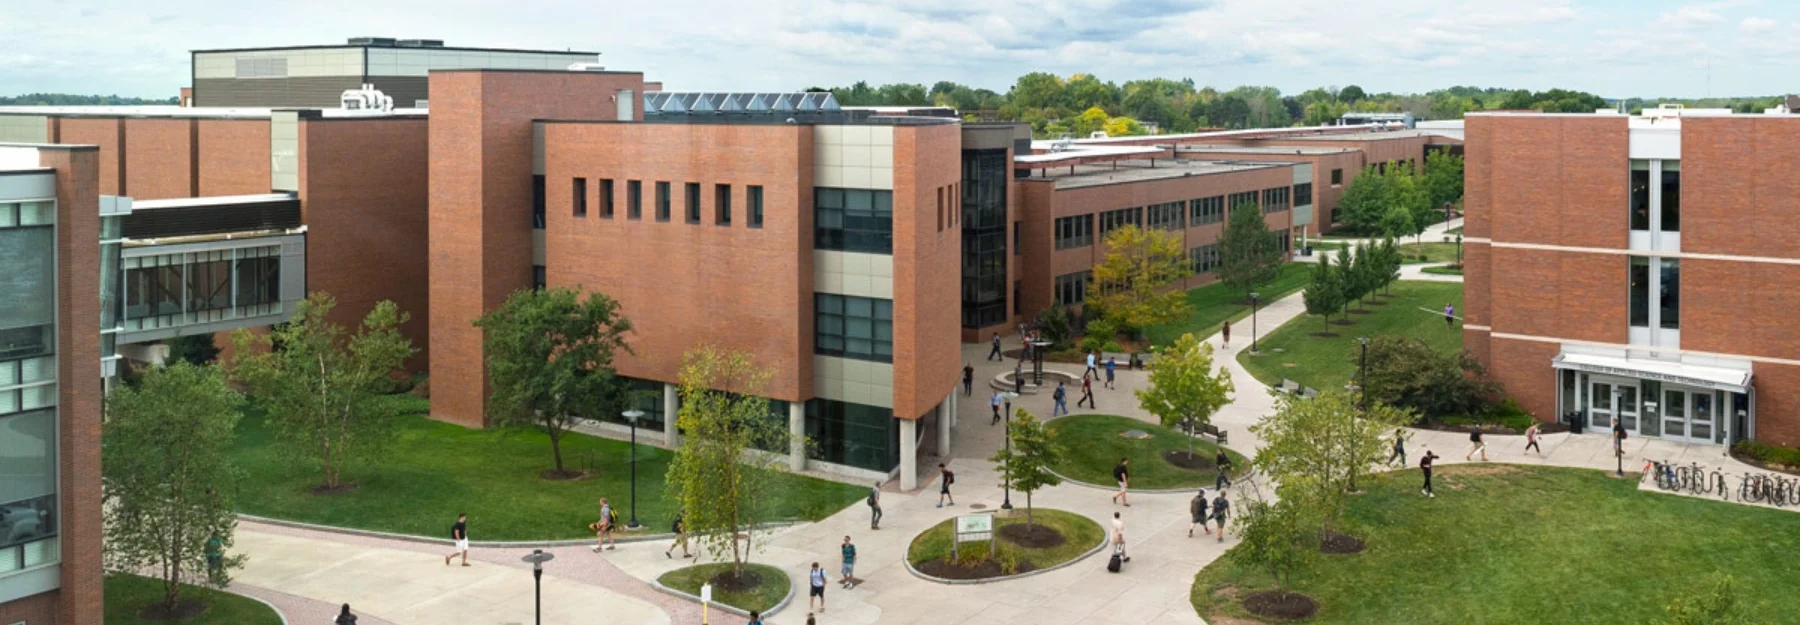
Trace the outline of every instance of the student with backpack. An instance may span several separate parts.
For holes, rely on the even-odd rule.
[[[1208,502],[1205,489],[1200,488],[1197,496],[1190,501],[1190,509],[1191,523],[1187,533],[1188,537],[1192,538],[1192,529],[1198,525],[1207,535],[1211,533],[1206,523],[1207,519]]]
[[[809,571],[810,592],[809,597],[809,614],[812,608],[813,599],[817,599],[819,612],[825,611],[824,598],[825,586],[827,578],[826,574],[818,562],[813,562]]]
[[[1116,362],[1116,358],[1109,356],[1105,363],[1105,373],[1106,377],[1105,388],[1110,389],[1114,389]]]
[[[1219,470],[1215,485],[1215,489],[1221,491],[1232,484],[1229,475],[1229,471],[1231,466],[1231,462],[1225,450],[1221,447],[1216,451],[1215,458],[1215,463]]]
[[[1616,457],[1622,458],[1624,454],[1623,449],[1623,444],[1627,437],[1627,433],[1621,421],[1615,417],[1612,424],[1612,440]],[[1617,473],[1618,477],[1623,477],[1622,468]],[[1622,467],[1622,460],[1619,464]]]
[[[986,360],[1003,360],[1001,348],[1001,337],[997,332],[993,334],[992,343],[992,348]]]
[[[1066,389],[1064,384],[1059,381],[1057,387],[1053,392],[1053,410],[1052,417],[1069,414],[1066,404]]]
[[[1480,425],[1475,425],[1470,434],[1471,447],[1469,451],[1465,456],[1465,461],[1470,460],[1475,453],[1479,452],[1483,462],[1487,461],[1485,450],[1486,446],[1483,440],[1483,433]]]
[[[962,381],[965,392],[965,397],[972,396],[973,375],[974,371],[971,364],[966,363],[962,373],[963,373]]]
[[[605,549],[616,549],[616,539],[613,535],[617,525],[617,515],[607,499],[603,497],[599,499],[600,507],[600,517],[598,521],[590,525],[590,529],[595,530],[597,537],[597,543],[592,549],[596,554]],[[613,543],[610,548],[605,545],[610,539]]]
[[[954,473],[946,468],[945,464],[939,462],[938,466],[941,476],[940,497],[937,507],[940,508],[944,507],[946,498],[948,501],[948,505],[954,506],[955,504],[950,487],[954,482],[955,477]]]
[[[991,426],[999,424],[1001,417],[1002,398],[1000,392],[996,391],[991,398],[990,402],[992,410],[992,415]]]
[[[841,586],[845,589],[851,589],[862,581],[854,576],[854,567],[856,559],[856,548],[853,544],[850,536],[846,535],[841,548],[842,559],[841,570]]]
[[[1421,459],[1420,466],[1423,476],[1423,481],[1422,494],[1428,497],[1435,497],[1432,482],[1432,468],[1434,460],[1440,457],[1428,449],[1426,453]]]
[[[1130,504],[1127,497],[1129,481],[1129,457],[1123,457],[1112,471],[1113,476],[1119,487],[1118,492],[1111,497],[1115,504],[1122,503],[1129,508]]]
[[[879,523],[883,514],[880,502],[880,482],[875,482],[867,499],[867,503],[871,510],[871,530],[879,530]]]
[[[1226,527],[1229,516],[1229,511],[1230,503],[1224,490],[1220,490],[1218,495],[1213,502],[1213,517],[1219,530],[1218,537],[1218,542],[1222,543],[1226,534]]]
[[[678,546],[683,550],[684,558],[692,558],[688,546],[688,537],[685,526],[685,510],[679,510],[671,523],[671,532],[675,535],[673,543],[665,551],[666,558],[672,559],[672,550]]]
[[[1400,466],[1403,467],[1407,464],[1405,448],[1405,430],[1402,428],[1397,428],[1394,437],[1394,441],[1392,445],[1392,452],[1386,464],[1393,467],[1397,458]]]

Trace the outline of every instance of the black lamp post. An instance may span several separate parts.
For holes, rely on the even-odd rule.
[[[1457,247],[1457,264],[1460,268],[1463,262],[1462,251],[1463,234],[1458,233],[1455,240]]]
[[[554,554],[545,552],[540,549],[534,549],[532,553],[525,556],[521,560],[532,564],[534,583],[534,599],[535,605],[534,610],[537,624],[541,625],[541,579],[543,572],[543,564],[554,559]]]
[[[1452,218],[1453,203],[1446,201],[1443,206],[1445,214],[1445,221],[1447,228],[1449,222]]]
[[[1050,341],[1040,339],[1031,341],[1033,348],[1034,374],[1034,384],[1041,388],[1043,385],[1043,362],[1044,354],[1048,347],[1054,344]]]
[[[1011,415],[1010,402],[1019,395],[1009,391],[1001,393],[1005,406],[1005,448],[1010,459],[1010,427]],[[1003,503],[1001,508],[1005,510],[1013,509],[1010,499],[1010,462],[1004,470],[1003,483]]]
[[[1367,408],[1366,399],[1366,364],[1367,348],[1370,340],[1366,337],[1359,337],[1358,341],[1360,345],[1359,372],[1357,379],[1357,385],[1359,396],[1359,408],[1365,412]]]
[[[645,414],[642,410],[632,409],[621,413],[630,423],[631,439],[630,474],[631,478],[631,517],[627,526],[627,530],[637,530],[643,528],[635,514],[636,488],[636,463],[637,459],[636,438],[636,430],[638,422]]]
[[[1257,342],[1257,332],[1256,315],[1259,297],[1259,293],[1253,292],[1249,294],[1252,305],[1252,324],[1253,328],[1252,341],[1252,347],[1251,354],[1254,355],[1258,353]]]

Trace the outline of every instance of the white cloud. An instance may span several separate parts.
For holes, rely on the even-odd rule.
[[[1774,30],[1778,24],[1776,20],[1760,17],[1748,17],[1741,21],[1739,27],[1742,32],[1754,34],[1765,33]]]
[[[1689,5],[1678,7],[1675,11],[1661,13],[1654,26],[1661,28],[1677,30],[1686,30],[1724,23],[1728,20],[1713,10],[1710,5]]]

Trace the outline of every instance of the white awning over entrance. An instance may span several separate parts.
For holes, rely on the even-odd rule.
[[[1753,373],[1746,367],[1742,369],[1675,362],[1569,352],[1565,351],[1552,360],[1554,368],[1650,380],[1739,393],[1747,393]]]

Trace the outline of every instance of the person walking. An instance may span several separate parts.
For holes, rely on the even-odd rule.
[[[1427,448],[1426,453],[1421,459],[1420,465],[1423,475],[1423,481],[1422,494],[1431,497],[1435,497],[1432,482],[1432,470],[1433,462],[1440,457]]]
[[[1116,362],[1116,358],[1112,357],[1108,357],[1105,363],[1105,373],[1106,377],[1105,388],[1110,389],[1114,389]]]
[[[1093,376],[1097,377],[1098,373],[1097,368],[1097,352],[1091,350],[1086,356],[1086,369],[1084,373],[1084,377]]]
[[[1069,414],[1066,404],[1066,389],[1064,383],[1059,381],[1057,387],[1053,392],[1053,412],[1052,417]]]
[[[1122,503],[1127,507],[1131,505],[1127,497],[1129,481],[1129,457],[1123,457],[1113,469],[1112,473],[1115,480],[1119,487],[1118,492],[1110,498],[1116,504]]]
[[[672,559],[672,550],[678,546],[682,549],[684,558],[692,558],[688,545],[689,540],[685,525],[685,509],[677,511],[671,525],[671,531],[674,535],[673,543],[665,550],[666,558]]]
[[[1211,533],[1207,525],[1207,518],[1208,502],[1205,489],[1200,487],[1198,494],[1190,502],[1190,511],[1191,523],[1187,533],[1188,537],[1193,537],[1192,531],[1195,526],[1199,526],[1207,535]]]
[[[1230,321],[1224,321],[1222,327],[1221,333],[1222,339],[1222,347],[1228,350],[1229,346],[1231,326]]]
[[[616,538],[614,534],[617,523],[617,516],[608,499],[603,497],[599,499],[600,509],[600,515],[598,520],[590,526],[596,533],[596,544],[592,549],[596,554],[605,549],[616,549]],[[612,543],[611,547],[606,547],[609,539]]]
[[[1446,304],[1444,313],[1446,321],[1447,327],[1454,328],[1455,322],[1455,308],[1453,304]]]
[[[350,607],[347,603],[342,605],[340,612],[334,620],[334,625],[356,625],[357,617],[351,611]]]
[[[955,504],[950,487],[954,482],[955,477],[954,473],[946,468],[945,464],[939,462],[938,467],[940,474],[940,496],[937,507],[941,508],[945,506],[945,501],[948,500],[948,505],[954,506]]]
[[[1015,385],[1014,394],[1023,395],[1024,378],[1022,370],[1022,359],[1020,362],[1015,364],[1015,369],[1014,373]]]
[[[999,424],[1001,417],[1001,408],[1003,400],[999,391],[995,391],[990,401],[992,410],[992,415],[991,426]]]
[[[816,561],[811,564],[809,575],[810,586],[809,601],[809,614],[811,610],[815,599],[818,605],[817,612],[823,612],[825,608],[824,595],[827,578],[826,573]]]
[[[1539,424],[1534,420],[1528,427],[1525,433],[1527,440],[1527,444],[1522,455],[1535,449],[1541,458],[1543,454],[1538,438],[1539,434]]]
[[[1624,454],[1623,445],[1627,437],[1627,433],[1621,421],[1615,416],[1612,421],[1612,441],[1616,457],[1621,459],[1619,466],[1622,467],[1622,458]],[[1617,473],[1617,477],[1623,477],[1622,468]]]
[[[1480,425],[1475,425],[1470,434],[1471,448],[1465,455],[1465,461],[1470,460],[1475,453],[1479,451],[1483,462],[1487,461],[1486,452],[1486,445],[1483,439],[1483,433]]]
[[[1386,464],[1390,466],[1395,466],[1395,460],[1398,459],[1398,466],[1404,467],[1407,463],[1405,448],[1405,430],[1402,428],[1397,428],[1394,436],[1394,440],[1392,446],[1392,452]]]
[[[845,589],[851,589],[861,581],[854,576],[854,567],[856,559],[856,549],[850,536],[846,535],[841,548],[842,559],[841,570],[841,586]]]
[[[1215,458],[1215,464],[1218,468],[1218,474],[1215,485],[1215,489],[1221,491],[1232,484],[1229,475],[1229,471],[1231,467],[1231,461],[1225,450],[1221,447],[1216,451]]]
[[[1078,400],[1077,405],[1079,408],[1085,402],[1090,409],[1096,409],[1095,402],[1091,387],[1092,378],[1084,376],[1082,384],[1082,397]]]
[[[1003,360],[1001,348],[1001,338],[998,332],[994,332],[992,340],[992,348],[986,360]]]
[[[1219,529],[1217,542],[1222,543],[1226,534],[1226,528],[1229,516],[1229,511],[1230,503],[1225,490],[1221,489],[1213,502],[1213,512],[1212,517],[1216,523],[1217,528]]]
[[[209,576],[215,578],[222,571],[224,542],[217,532],[210,534],[204,545],[204,554]]]
[[[971,364],[965,362],[965,366],[962,371],[962,380],[965,392],[965,397],[972,396],[972,390],[974,369]]]
[[[883,515],[883,513],[880,503],[880,482],[875,482],[866,501],[871,509],[871,530],[880,530],[879,523]]]
[[[761,617],[761,612],[754,610],[750,611],[749,619],[746,623],[746,625],[765,625]]]
[[[470,566],[467,556],[468,550],[467,523],[467,513],[459,513],[456,520],[451,529],[451,537],[454,542],[454,551],[445,558],[446,566],[450,565],[453,559],[460,555],[462,559],[462,567]]]
[[[1120,557],[1121,562],[1129,562],[1130,558],[1127,553],[1124,533],[1125,523],[1122,518],[1121,513],[1115,512],[1112,520],[1114,553]]]

